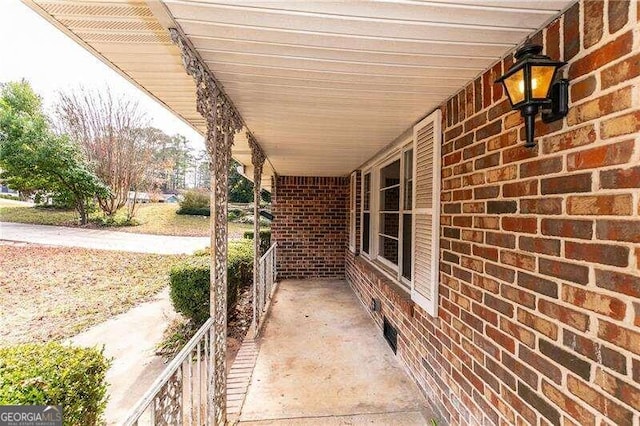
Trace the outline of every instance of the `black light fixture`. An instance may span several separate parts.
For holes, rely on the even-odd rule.
[[[555,61],[542,53],[542,46],[527,42],[515,52],[516,61],[506,73],[494,82],[503,84],[513,109],[519,109],[525,121],[526,140],[525,147],[534,147],[535,116],[542,109],[542,120],[547,123],[561,119],[567,115],[568,109],[568,80],[564,79],[556,80],[556,75],[559,68],[567,62]]]

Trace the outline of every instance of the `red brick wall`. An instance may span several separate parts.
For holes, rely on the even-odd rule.
[[[640,424],[640,32],[638,3],[625,1],[580,2],[534,37],[550,56],[568,61],[564,74],[571,80],[571,109],[567,119],[548,125],[537,123],[537,148],[523,148],[524,128],[518,112],[512,112],[501,88],[492,81],[513,63],[512,55],[495,65],[442,106],[444,127],[439,317],[433,319],[361,259],[347,253],[347,276],[366,305],[374,295],[382,300],[382,310],[400,330],[398,354],[424,393],[442,409],[444,419],[456,424]]]
[[[348,244],[348,209],[349,177],[312,177],[278,176],[275,183],[276,190],[273,199],[273,207],[274,220],[272,224],[272,239],[277,242],[277,263],[279,279],[322,277],[344,277],[344,251]]]

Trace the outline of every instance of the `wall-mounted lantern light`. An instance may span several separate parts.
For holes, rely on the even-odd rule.
[[[526,139],[525,147],[534,147],[535,117],[541,108],[543,121],[549,123],[565,117],[568,111],[568,80],[562,79],[555,81],[557,72],[567,62],[555,61],[542,53],[542,46],[527,43],[515,52],[516,61],[509,70],[495,81],[503,84],[513,109],[520,110],[525,122]]]

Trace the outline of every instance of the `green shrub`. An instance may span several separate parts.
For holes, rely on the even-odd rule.
[[[209,300],[210,278],[210,260],[208,251],[199,251],[196,255],[173,267],[170,273],[170,296],[175,310],[199,325],[205,322],[209,316],[210,307]],[[249,241],[229,241],[227,278],[228,286],[227,298],[228,312],[234,308],[241,288],[252,283],[253,251],[252,246]]]
[[[208,208],[184,208],[180,207],[176,212],[176,214],[183,215],[204,216],[210,216],[210,209]]]
[[[230,209],[228,212],[228,220],[230,221],[234,221],[244,216],[246,214],[240,209]]]
[[[110,364],[101,351],[93,348],[83,348],[68,346],[53,342],[45,344],[26,344],[9,347],[0,348],[0,405],[63,405],[64,425],[80,425],[85,426],[99,424],[107,402],[107,387],[105,376]]]
[[[245,241],[229,241],[227,274],[229,292],[234,294],[233,304],[229,303],[230,309],[234,307],[241,289],[245,286],[253,284],[253,245]]]
[[[271,229],[261,229],[259,235],[260,233],[260,255],[264,254],[271,246]],[[254,230],[249,230],[244,232],[243,238],[252,240],[254,237]]]
[[[180,208],[175,213],[185,215],[189,215],[210,216],[210,194],[204,191],[190,190],[184,194],[184,198],[180,203]]]
[[[22,199],[16,195],[16,196],[5,194],[0,194],[0,199],[4,199],[11,200],[19,201]]]

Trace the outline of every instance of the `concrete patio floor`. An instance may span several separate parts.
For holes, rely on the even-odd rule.
[[[425,425],[432,416],[432,411],[414,383],[408,377],[372,320],[367,314],[346,282],[339,280],[293,280],[280,283],[262,337],[258,340],[259,350],[255,367],[239,419],[241,425]]]

